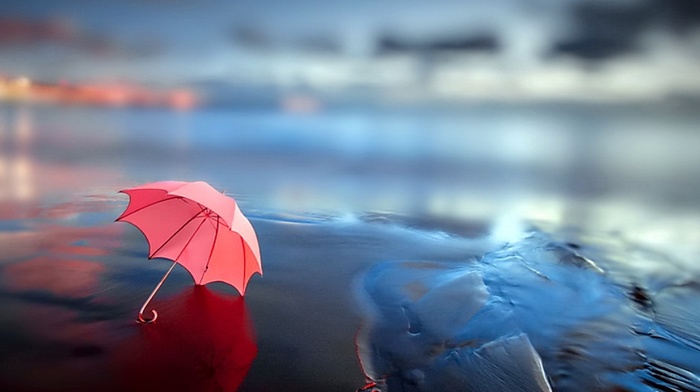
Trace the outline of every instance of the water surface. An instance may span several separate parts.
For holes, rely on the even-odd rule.
[[[543,362],[546,380],[559,390],[586,390],[578,380],[585,372],[564,368],[591,353],[605,352],[600,390],[651,390],[660,363],[672,365],[669,378],[680,378],[687,388],[696,387],[698,336],[695,303],[699,270],[696,264],[700,236],[697,116],[671,108],[647,110],[582,107],[469,107],[462,110],[380,111],[336,110],[303,117],[274,111],[205,111],[187,112],[8,105],[0,107],[0,289],[3,310],[0,317],[0,389],[42,391],[187,387],[202,382],[211,389],[308,391],[355,390],[371,379],[391,391],[411,387],[438,390],[437,384],[419,384],[417,369],[428,375],[452,370],[431,341],[415,340],[432,351],[395,354],[387,372],[363,359],[362,350],[385,354],[396,348],[385,337],[375,342],[369,332],[372,304],[394,305],[392,294],[424,273],[413,265],[431,266],[435,279],[424,282],[423,294],[441,286],[441,272],[476,268],[486,286],[504,291],[499,296],[538,309],[554,294],[559,307],[578,304],[579,313],[562,316],[552,311],[514,318],[516,327],[490,339],[523,346],[522,332]],[[188,273],[177,267],[155,300],[163,321],[145,328],[133,322],[136,312],[171,262],[147,259],[147,245],[139,231],[129,225],[113,222],[128,202],[118,189],[163,179],[204,180],[235,198],[258,232],[265,274],[254,277],[243,301],[231,287],[218,283],[194,290]],[[595,265],[600,271],[557,270],[556,287],[540,281],[542,257],[500,270],[489,259],[535,232]],[[618,316],[588,325],[589,342],[603,336],[621,346],[627,338],[646,345],[632,354],[653,353],[650,369],[628,366],[629,358],[599,344],[570,348],[567,327],[607,309],[600,301],[625,309]],[[423,319],[439,320],[444,331],[460,331],[473,317],[450,319],[460,311],[435,305],[424,308]],[[385,319],[393,338],[416,331],[418,318]],[[358,288],[374,279],[382,294],[369,298],[358,294]],[[487,301],[478,291],[456,296],[465,301]],[[541,348],[544,341],[563,351],[563,358]],[[188,331],[203,330],[201,337],[191,338]],[[463,331],[454,335],[475,342]],[[579,297],[564,296],[572,287]]]

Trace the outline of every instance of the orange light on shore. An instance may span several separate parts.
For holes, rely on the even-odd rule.
[[[282,109],[286,112],[301,114],[306,114],[315,113],[321,110],[321,102],[317,99],[313,97],[309,96],[301,95],[291,95],[283,98],[281,104]]]
[[[169,95],[169,101],[171,106],[177,110],[184,111],[190,110],[194,108],[197,104],[197,96],[192,92],[188,90],[181,89],[173,91]]]
[[[25,76],[21,76],[14,80],[14,82],[15,86],[21,89],[27,89],[31,87],[32,83],[31,79]]]
[[[32,87],[32,83],[31,79],[25,76],[22,76],[14,79],[0,77],[0,100],[20,100],[31,99]]]
[[[130,100],[130,95],[128,91],[124,89],[116,87],[112,87],[104,90],[101,95],[104,100],[105,104],[113,106],[123,106],[128,104]]]
[[[79,105],[91,105],[121,107],[133,106],[142,107],[168,107],[178,110],[190,110],[199,104],[198,99],[194,92],[186,89],[166,90],[151,89],[140,85],[125,83],[72,83],[64,79],[55,83],[35,82],[25,75],[15,78],[0,78],[0,101],[6,100],[13,101],[17,100],[41,103]]]

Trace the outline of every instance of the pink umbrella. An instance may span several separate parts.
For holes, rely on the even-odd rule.
[[[197,285],[204,285],[211,282],[220,281],[230,284],[244,295],[249,280],[255,272],[262,274],[262,268],[258,242],[254,229],[246,217],[242,214],[235,201],[204,182],[163,181],[151,183],[120,191],[130,196],[129,206],[116,220],[131,223],[143,233],[149,244],[148,258],[165,258],[175,261],[140,309],[137,321],[145,323],[154,322],[158,313],[153,309],[153,318],[143,318],[143,312],[176,264],[182,265],[191,275]]]

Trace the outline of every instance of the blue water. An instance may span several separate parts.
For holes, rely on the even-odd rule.
[[[452,262],[408,261],[382,263],[368,271],[358,289],[359,302],[364,304],[365,321],[359,334],[362,363],[371,380],[391,390],[410,391],[493,391],[512,390],[535,391],[608,391],[697,390],[700,386],[700,354],[697,299],[700,292],[695,281],[667,282],[667,287],[650,290],[649,278],[631,283],[612,273],[608,259],[612,252],[597,253],[587,245],[559,242],[540,232],[534,231],[521,240],[475,257]]]
[[[554,106],[510,107],[473,106],[457,110],[385,111],[338,110],[305,116],[273,111],[229,111],[217,110],[179,113],[164,111],[34,107],[4,107],[0,114],[6,181],[23,181],[8,174],[14,162],[47,165],[68,170],[76,169],[72,177],[89,176],[87,169],[108,171],[111,178],[122,177],[125,183],[161,178],[205,179],[235,195],[250,196],[256,205],[306,212],[311,208],[336,213],[370,210],[424,212],[433,215],[474,215],[468,208],[441,205],[461,199],[499,199],[498,203],[518,198],[543,198],[570,201],[581,199],[631,198],[647,202],[694,207],[700,184],[697,174],[700,160],[694,149],[700,144],[695,114],[673,109],[583,107],[579,108]],[[92,177],[86,184],[111,186],[106,177],[96,183]],[[47,171],[39,169],[27,174],[40,179]],[[501,205],[490,205],[496,211]]]
[[[272,110],[204,110],[188,112],[149,110],[15,105],[0,106],[0,292],[3,307],[0,318],[0,390],[61,391],[94,390],[110,379],[117,390],[141,384],[149,364],[193,370],[185,381],[218,379],[219,385],[238,385],[245,391],[356,390],[370,378],[392,391],[422,385],[419,390],[439,390],[433,378],[422,384],[416,382],[422,375],[457,374],[451,361],[418,335],[415,347],[431,347],[431,352],[401,352],[380,332],[370,332],[373,304],[396,305],[392,296],[423,273],[408,262],[424,263],[437,274],[424,291],[440,287],[442,271],[471,267],[501,300],[521,301],[536,310],[551,295],[560,308],[567,308],[566,289],[574,287],[579,298],[612,302],[644,322],[617,319],[590,327],[591,338],[618,335],[632,339],[667,332],[644,349],[656,356],[647,369],[625,368],[626,357],[610,352],[600,366],[608,373],[599,390],[652,388],[654,382],[674,383],[657,377],[639,382],[665,363],[674,365],[668,377],[683,376],[692,387],[698,337],[692,307],[700,269],[695,261],[700,251],[700,168],[698,114],[674,107],[617,107],[569,105],[474,105],[461,108],[400,110],[335,109],[304,116]],[[117,190],[163,179],[204,180],[235,198],[258,232],[265,274],[254,277],[242,307],[234,289],[222,284],[209,285],[209,294],[191,293],[191,278],[177,267],[155,300],[164,313],[176,311],[181,303],[211,303],[209,314],[183,309],[209,321],[205,336],[195,344],[171,331],[166,322],[145,329],[133,323],[133,316],[171,262],[147,259],[147,245],[139,231],[128,225],[113,222],[128,202]],[[541,356],[547,380],[558,390],[589,390],[572,381],[586,375],[566,367],[574,357],[561,358],[542,348],[542,342],[569,342],[566,327],[606,309],[589,300],[589,306],[558,321],[556,311],[514,318],[514,328],[490,339],[522,352],[521,364]],[[561,268],[551,286],[537,281],[543,259],[525,260],[529,276],[487,265],[509,244],[519,244],[534,231],[565,247],[576,243],[578,253],[603,271],[604,279],[587,284],[575,268]],[[444,321],[441,328],[460,332],[470,320],[444,316],[460,312],[448,306],[424,309],[421,317]],[[166,341],[192,346],[196,354],[190,360],[171,351],[159,357],[146,349]],[[389,331],[417,332],[417,317],[385,319]],[[358,296],[358,287],[375,279],[383,291]],[[254,335],[236,332],[248,340],[221,338],[228,324]],[[362,356],[368,349],[388,361],[371,367]],[[231,356],[236,347],[249,347],[252,338],[256,355]],[[397,279],[379,279],[394,268]],[[653,310],[655,317],[645,319],[643,306]],[[596,356],[602,345],[585,346]],[[233,312],[235,316],[217,318],[216,312]],[[163,382],[161,390],[172,390],[173,383]],[[466,293],[463,301],[482,298]],[[162,377],[163,367],[150,370]],[[473,339],[462,330],[459,339]]]

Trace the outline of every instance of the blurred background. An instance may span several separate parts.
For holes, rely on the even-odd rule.
[[[41,83],[70,85],[74,84],[121,85],[127,102],[140,88],[182,88],[201,95],[206,105],[281,103],[290,109],[310,109],[327,103],[383,104],[478,101],[576,101],[618,103],[671,101],[688,102],[697,99],[700,83],[698,72],[700,6],[692,0],[563,0],[440,1],[429,5],[420,1],[355,2],[302,0],[291,3],[280,1],[121,1],[54,1],[49,4],[33,1],[3,1],[0,21],[1,69],[6,78],[22,86],[26,77]],[[173,104],[185,107],[189,103],[184,92]]]
[[[3,201],[23,203],[70,192],[111,193],[115,186],[166,178],[205,179],[235,195],[253,208],[337,214],[375,212],[485,221],[531,219],[592,226],[653,210],[685,216],[697,210],[700,193],[699,117],[700,93],[700,4],[693,0],[551,0],[389,1],[172,1],[3,1],[0,7],[0,134],[2,142],[0,173]]]
[[[360,321],[351,289],[359,273],[386,260],[472,260],[493,247],[518,239],[533,225],[600,265],[613,283],[632,288],[630,300],[670,322],[697,348],[696,308],[700,243],[700,0],[294,0],[1,0],[0,5],[0,263],[0,337],[0,390],[18,390],[84,383],[91,392],[110,372],[92,370],[113,358],[127,335],[138,336],[132,314],[169,263],[146,261],[146,242],[136,229],[112,222],[128,203],[120,189],[159,180],[203,180],[234,197],[258,231],[266,277],[254,277],[246,303],[255,322],[259,352],[247,379],[248,391],[284,387],[286,391],[354,390],[364,382],[354,342]],[[661,358],[677,357],[678,374],[670,366],[658,374],[685,383],[697,360],[661,345],[657,327],[648,331]],[[174,294],[192,282],[183,270],[167,283]],[[603,324],[589,323],[583,336],[612,336]],[[591,295],[607,301],[613,292],[592,286]],[[669,286],[666,297],[651,295]]]

